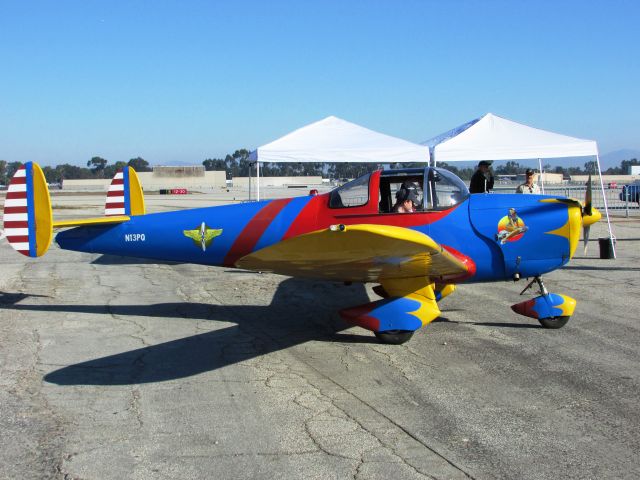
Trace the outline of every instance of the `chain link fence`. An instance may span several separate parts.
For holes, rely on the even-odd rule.
[[[628,194],[626,199],[623,193],[622,185],[609,188],[605,185],[604,194],[609,212],[627,216],[640,214],[640,204],[634,201]],[[586,189],[585,185],[552,185],[545,185],[544,194],[549,195],[554,195],[577,199],[581,201],[585,200]],[[592,200],[593,206],[604,212],[604,205],[603,194],[599,184],[594,184],[592,191]],[[515,193],[516,184],[508,186],[502,185],[495,186],[494,193]]]

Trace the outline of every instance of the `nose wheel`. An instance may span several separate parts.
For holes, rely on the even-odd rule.
[[[521,295],[537,284],[540,295],[534,298],[512,306],[512,310],[520,314],[528,317],[537,319],[544,328],[553,329],[558,329],[563,327],[569,320],[575,308],[576,302],[573,298],[564,295],[549,293],[540,276],[535,276],[520,293]]]
[[[374,332],[375,336],[383,343],[388,344],[398,345],[402,344],[406,342],[411,338],[415,331],[401,330],[388,330],[386,331],[378,331]]]
[[[539,318],[538,320],[541,325],[545,328],[550,329],[558,329],[563,327],[569,320],[571,316],[558,316],[560,317]]]

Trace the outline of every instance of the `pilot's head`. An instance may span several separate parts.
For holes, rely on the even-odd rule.
[[[407,180],[405,180],[399,189],[396,193],[396,200],[401,201],[405,200],[408,192],[412,192],[417,197],[418,188],[414,182]]]

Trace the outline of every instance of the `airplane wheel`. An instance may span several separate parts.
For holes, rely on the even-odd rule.
[[[563,327],[567,323],[571,316],[561,316],[559,317],[552,317],[548,318],[538,319],[541,324],[544,328],[553,329],[558,329]]]
[[[388,344],[399,345],[404,343],[408,341],[413,335],[415,331],[403,330],[386,330],[388,331],[374,332],[375,336],[383,343]]]

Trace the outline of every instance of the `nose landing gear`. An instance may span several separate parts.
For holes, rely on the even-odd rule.
[[[567,323],[574,311],[576,303],[575,299],[564,295],[559,294],[549,293],[540,277],[536,275],[522,291],[520,295],[524,294],[528,290],[536,283],[539,289],[540,295],[534,298],[511,306],[513,311],[524,316],[537,319],[544,328],[555,329],[561,328]]]

